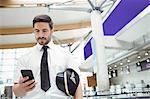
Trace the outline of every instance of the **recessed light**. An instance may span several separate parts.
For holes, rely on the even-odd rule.
[[[120,64],[121,65],[123,65],[122,61]]]
[[[136,57],[139,59],[142,57],[139,55]]]
[[[130,61],[128,58],[127,62],[129,63]]]
[[[150,61],[149,57],[146,61],[149,63]]]
[[[137,65],[140,66],[140,62],[138,62]]]
[[[145,52],[145,56],[148,56],[150,54],[147,52]]]

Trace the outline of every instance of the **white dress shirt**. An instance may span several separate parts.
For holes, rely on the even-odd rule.
[[[70,97],[66,96],[65,93],[64,93],[57,88],[56,83],[56,76],[58,72],[62,72],[63,71],[67,68],[71,68],[75,70],[76,72],[80,73],[79,69],[78,68],[77,64],[70,53],[66,51],[62,48],[54,44],[53,45],[53,41],[46,45],[49,46],[48,50],[48,59],[49,71],[51,87],[49,88],[47,92],[44,92],[41,88],[40,70],[40,65],[43,52],[42,45],[38,44],[31,49],[28,53],[24,55],[18,60],[14,75],[14,83],[18,83],[20,76],[22,76],[20,70],[25,69],[31,69],[33,73],[35,80],[35,82],[37,82],[36,86],[32,91],[28,92],[27,93],[22,99],[70,99]]]

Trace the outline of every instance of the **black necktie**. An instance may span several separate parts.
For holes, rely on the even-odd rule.
[[[51,87],[50,82],[49,71],[48,66],[48,62],[47,58],[48,58],[47,50],[48,46],[43,46],[42,49],[44,50],[41,61],[41,89],[45,91],[45,92]]]

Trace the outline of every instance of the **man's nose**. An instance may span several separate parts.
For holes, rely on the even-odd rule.
[[[40,30],[39,35],[40,37],[44,37],[44,33],[41,31]]]

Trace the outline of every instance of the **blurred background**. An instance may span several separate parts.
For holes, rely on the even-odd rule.
[[[16,68],[16,63],[18,58],[29,51],[31,47],[35,45],[35,41],[34,34],[32,31],[32,19],[37,15],[41,14],[45,14],[50,15],[54,22],[53,42],[58,45],[71,52],[75,59],[78,60],[78,65],[81,71],[81,78],[83,91],[83,95],[85,99],[109,99],[116,98],[120,99],[131,98],[150,98],[150,80],[149,78],[150,72],[150,11],[149,0],[82,0],[17,0],[0,0],[0,93],[1,99],[14,99],[16,98],[11,91],[13,83],[14,68]],[[100,73],[104,73],[102,69],[97,69],[98,65],[96,61],[97,56],[95,40],[93,36],[93,28],[91,25],[91,15],[94,10],[98,11],[101,16],[103,31],[102,33],[104,38],[103,43],[105,51],[105,56],[107,72],[108,76],[104,77],[108,79],[109,83],[107,88],[101,89],[101,86],[104,84],[103,81],[96,80],[102,76],[96,76]]]

